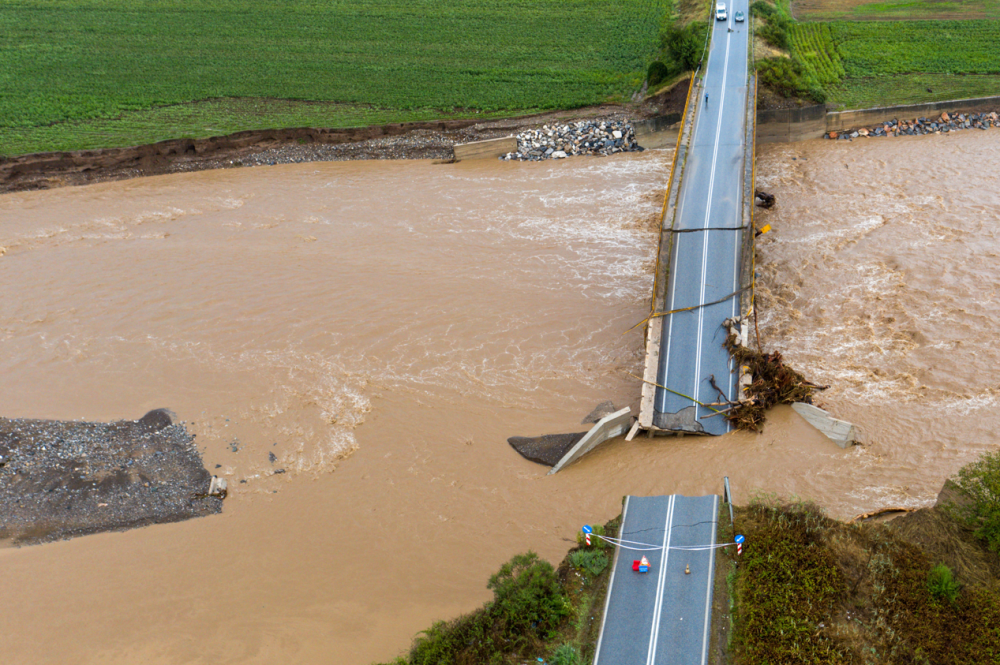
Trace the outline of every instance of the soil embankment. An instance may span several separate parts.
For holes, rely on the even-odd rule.
[[[255,130],[201,139],[182,138],[133,147],[30,154],[0,158],[0,193],[42,189],[172,173],[213,169],[309,162],[372,159],[452,159],[454,144],[508,136],[529,128],[551,123],[598,118],[641,119],[679,112],[683,109],[687,91],[686,80],[645,100],[642,104],[626,106],[611,104],[572,110],[550,112],[485,122],[475,119],[390,124],[346,129],[302,128]]]

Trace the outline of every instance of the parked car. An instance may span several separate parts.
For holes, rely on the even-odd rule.
[[[716,6],[716,21],[723,21],[727,19],[727,13],[725,3],[720,2]]]

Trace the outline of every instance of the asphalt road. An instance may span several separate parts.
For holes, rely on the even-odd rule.
[[[714,550],[690,551],[675,548],[710,545],[715,543],[718,496],[688,497],[673,495],[653,497],[627,497],[621,539],[653,546],[652,551],[631,551],[619,547],[617,551],[594,665],[700,665],[707,663],[714,563]],[[652,567],[646,575],[632,571],[632,563],[645,554]]]
[[[716,21],[704,78],[704,89],[699,96],[694,132],[680,189],[675,229],[737,228],[741,226],[747,88],[748,22],[733,22],[736,9],[749,16],[747,0],[740,0],[728,5],[728,21]],[[704,419],[714,412],[693,402],[712,403],[720,401],[719,392],[711,386],[710,376],[728,400],[736,395],[737,372],[724,344],[726,333],[721,322],[738,314],[739,297],[733,296],[723,302],[664,317],[657,383],[670,389],[656,388],[653,425],[662,429],[723,434],[729,431],[729,423],[721,416]],[[743,231],[708,230],[675,234],[666,299],[666,311],[713,303],[738,290],[739,260]]]

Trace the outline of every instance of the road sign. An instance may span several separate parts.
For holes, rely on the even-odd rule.
[[[582,528],[583,533],[588,534],[592,533],[592,527],[589,525],[584,525]]]
[[[737,544],[741,544],[745,541],[745,537],[742,535],[736,535],[735,537],[735,541]]]

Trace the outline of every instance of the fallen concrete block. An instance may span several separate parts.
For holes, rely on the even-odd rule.
[[[550,471],[548,475],[556,473],[564,467],[574,462],[608,439],[616,437],[626,433],[631,425],[631,411],[628,406],[603,418],[581,439],[576,443]]]
[[[854,425],[848,422],[834,418],[824,410],[812,405],[800,402],[792,403],[792,408],[810,424],[842,448],[848,448],[856,443],[856,429]]]

